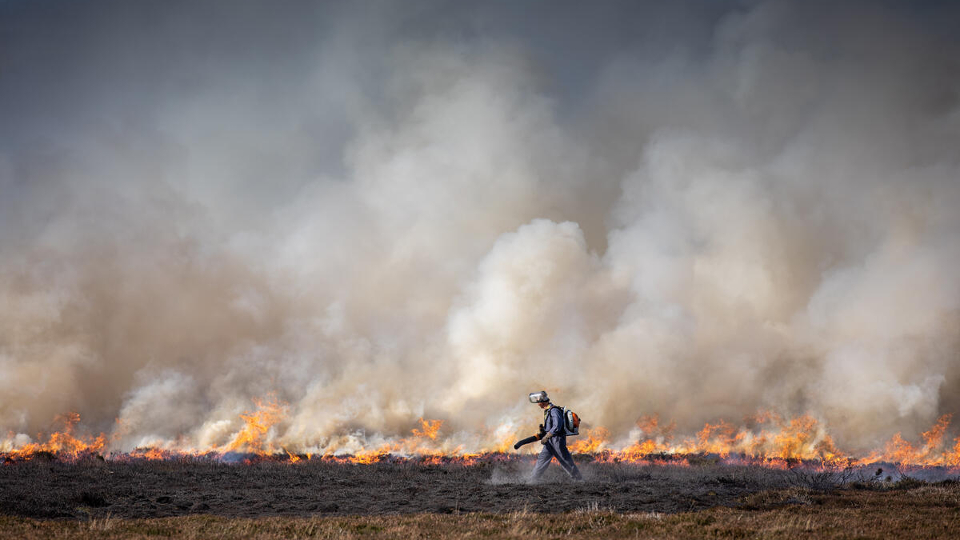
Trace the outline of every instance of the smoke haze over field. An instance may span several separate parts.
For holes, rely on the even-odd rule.
[[[293,450],[351,448],[409,434],[420,417],[444,420],[441,436],[472,449],[495,443],[495,434],[535,425],[539,411],[523,400],[541,388],[624,441],[641,415],[658,414],[685,433],[722,418],[736,422],[760,410],[816,415],[844,448],[872,448],[898,431],[915,438],[942,414],[960,411],[960,20],[960,8],[946,4],[777,2],[529,2],[352,2],[340,4],[250,2],[0,2],[0,431],[34,435],[60,413],[77,410],[91,430],[117,430],[116,450],[151,444],[222,445],[238,430],[252,399],[272,395],[289,404],[288,416],[269,435]]]

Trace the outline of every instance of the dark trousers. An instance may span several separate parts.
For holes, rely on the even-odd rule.
[[[565,437],[552,437],[542,445],[542,449],[538,457],[537,463],[533,472],[533,480],[538,480],[542,475],[553,458],[556,458],[561,466],[573,479],[580,480],[582,477],[566,446]]]

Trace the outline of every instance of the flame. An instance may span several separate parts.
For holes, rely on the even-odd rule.
[[[735,427],[721,419],[718,424],[711,425],[708,422],[703,429],[697,433],[697,438],[695,451],[702,453],[714,453],[719,454],[724,457],[730,453],[735,441],[741,438],[735,436]]]
[[[923,455],[926,456],[936,451],[942,444],[948,427],[952,418],[952,414],[944,414],[930,430],[922,434],[925,444],[923,450]]]
[[[766,410],[746,420],[739,427],[724,420],[708,423],[692,437],[677,437],[675,422],[663,424],[657,416],[644,416],[637,420],[639,438],[626,444],[610,441],[610,431],[600,426],[584,430],[581,436],[569,441],[571,453],[591,456],[597,462],[661,463],[676,466],[690,466],[687,456],[713,455],[730,463],[751,463],[784,470],[799,463],[824,469],[866,466],[880,461],[906,465],[948,467],[960,472],[960,438],[947,439],[952,415],[944,415],[921,437],[923,442],[913,445],[898,432],[880,449],[863,457],[853,457],[837,448],[824,425],[810,414],[787,419]],[[425,465],[474,464],[484,461],[509,458],[507,453],[523,429],[507,423],[489,432],[490,447],[470,450],[441,437],[442,420],[420,418],[408,437],[394,439],[375,447],[363,448],[350,454],[337,454],[333,444],[327,452],[299,454],[278,445],[276,427],[284,422],[290,406],[273,396],[254,400],[255,409],[238,415],[243,425],[223,446],[204,449],[189,448],[181,439],[164,448],[138,448],[130,452],[110,454],[105,458],[120,460],[163,460],[193,458],[220,460],[228,453],[246,454],[245,462],[269,459],[294,463],[316,459],[338,463],[363,465],[389,461],[412,460]],[[101,455],[109,445],[106,434],[82,437],[75,434],[81,415],[70,413],[56,418],[54,426],[59,428],[51,433],[45,442],[34,442],[13,446],[14,434],[0,442],[0,459],[7,463],[28,460],[44,455],[71,462],[88,455]],[[127,430],[119,421],[112,440],[117,440]]]
[[[231,441],[220,450],[225,453],[242,451],[259,454],[275,452],[273,445],[265,442],[264,437],[273,426],[285,418],[288,408],[288,404],[278,401],[275,397],[271,396],[266,399],[253,401],[257,406],[257,410],[253,412],[246,412],[239,416],[245,423],[243,428],[234,437]]]
[[[609,431],[602,427],[598,427],[589,430],[585,430],[584,438],[578,440],[568,445],[568,449],[573,453],[596,453],[602,449],[609,438]]]
[[[960,467],[960,437],[955,438],[955,445],[953,449],[951,454],[947,457],[947,465],[954,467]]]
[[[413,429],[412,434],[416,437],[421,437],[428,438],[431,440],[436,440],[438,435],[439,430],[443,422],[442,420],[425,420],[421,417],[419,421],[422,429]]]
[[[7,460],[28,459],[41,455],[52,455],[65,461],[75,461],[86,455],[95,455],[100,453],[107,444],[107,438],[105,434],[101,433],[96,437],[83,440],[74,436],[74,429],[80,421],[80,413],[72,412],[54,418],[54,425],[62,425],[61,430],[51,434],[45,443],[29,443],[9,452],[2,454]]]
[[[155,448],[151,448],[141,449],[139,448],[130,453],[131,457],[149,460],[163,460],[170,459],[176,456],[174,452],[167,450]]]
[[[932,428],[921,435],[925,443],[919,447],[915,447],[903,439],[900,433],[895,434],[891,440],[886,443],[883,453],[879,455],[871,455],[869,459],[875,461],[890,461],[898,463],[921,465],[947,465],[956,466],[960,460],[960,438],[957,439],[957,444],[952,451],[948,450],[937,452],[942,448],[946,432],[953,415],[947,414],[941,417]]]

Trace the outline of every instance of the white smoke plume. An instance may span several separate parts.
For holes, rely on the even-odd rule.
[[[821,418],[841,447],[869,449],[899,431],[913,437],[960,406],[960,52],[957,9],[942,5],[760,1],[731,6],[626,2],[599,7],[580,4],[349,3],[339,7],[272,3],[36,5],[3,4],[0,28],[0,315],[0,433],[36,434],[62,412],[77,411],[89,429],[112,431],[114,450],[151,446],[203,448],[227,444],[255,399],[274,396],[290,407],[268,436],[290,450],[354,450],[410,434],[420,417],[444,420],[441,435],[450,445],[479,450],[536,423],[539,411],[524,401],[527,392],[544,389],[620,440],[629,436],[639,416],[657,414],[687,432],[720,418],[737,421],[762,409]]]

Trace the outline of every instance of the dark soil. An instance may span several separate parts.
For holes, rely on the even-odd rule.
[[[740,504],[748,494],[818,480],[790,472],[747,466],[728,466],[711,463],[690,466],[581,463],[585,482],[570,481],[555,463],[539,485],[525,481],[534,464],[531,458],[508,458],[467,466],[458,464],[428,465],[413,461],[360,465],[342,464],[313,460],[296,463],[264,462],[249,464],[229,464],[205,461],[114,462],[96,457],[72,464],[46,459],[0,465],[0,514],[46,519],[103,517],[134,518],[210,514],[233,517],[333,514],[461,513],[474,512],[562,512],[580,510],[669,513]]]

